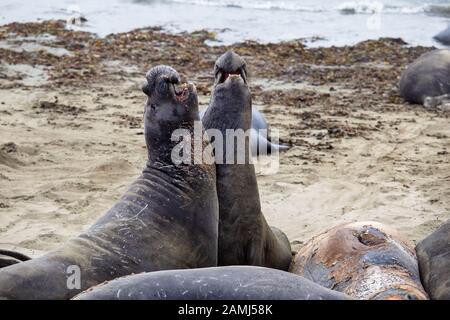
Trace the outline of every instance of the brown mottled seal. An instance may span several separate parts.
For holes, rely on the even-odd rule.
[[[31,258],[21,253],[15,251],[0,249],[0,268],[3,268],[11,265],[30,260]]]
[[[218,208],[214,165],[200,164],[174,164],[171,155],[173,147],[179,143],[171,139],[174,129],[182,127],[193,135],[194,121],[198,120],[198,105],[196,89],[191,85],[179,90],[175,87],[179,82],[179,74],[173,69],[166,66],[152,68],[147,75],[147,83],[142,89],[148,96],[144,117],[145,135],[148,151],[148,160],[141,175],[114,206],[90,228],[55,251],[38,258],[8,267],[0,269],[0,298],[13,299],[67,299],[86,289],[108,280],[135,273],[169,269],[197,268],[215,266],[217,262]]]
[[[411,244],[394,231],[379,223],[373,222],[360,222],[341,225],[324,232],[310,240],[297,254],[293,260],[290,271],[294,273],[305,277],[325,287],[341,292],[358,299],[373,299],[377,300],[396,299],[427,299],[427,295],[422,287],[420,280],[418,266],[414,250]]]
[[[450,300],[450,219],[434,232],[430,235],[418,243],[416,247],[416,252],[418,257],[420,273],[423,284],[431,299],[442,300]]]
[[[292,257],[290,244],[284,233],[277,229],[269,227],[261,211],[260,200],[254,165],[252,164],[249,149],[249,134],[245,139],[246,148],[238,151],[238,143],[230,148],[229,143],[234,137],[227,137],[227,130],[238,130],[249,131],[251,124],[252,113],[251,95],[249,89],[240,72],[224,76],[220,70],[216,74],[216,83],[213,90],[210,104],[202,120],[205,128],[212,138],[214,136],[213,129],[219,132],[223,138],[223,145],[215,140],[217,181],[217,189],[219,201],[219,236],[218,259],[219,265],[252,265],[268,267],[284,270],[288,269]],[[218,60],[220,65],[221,59],[228,59],[228,55],[233,53],[227,52]],[[221,148],[223,152],[223,158],[217,153],[217,148]],[[227,158],[236,160],[233,164],[227,163]],[[241,165],[236,163],[239,157],[241,161]]]
[[[162,271],[126,276],[95,287],[75,297],[76,300],[343,300],[351,298],[341,293],[324,288],[306,279],[284,271],[260,267],[248,266],[228,266],[223,267],[183,270]]]
[[[399,86],[400,88],[400,93],[405,100],[412,103],[420,104],[424,104],[426,98],[441,96],[450,93],[450,50],[444,49],[439,50],[435,50],[424,54],[407,67],[407,69],[402,74]]]

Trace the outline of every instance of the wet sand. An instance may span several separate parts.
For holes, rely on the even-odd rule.
[[[235,51],[245,57],[250,70],[253,104],[264,113],[272,127],[280,130],[281,141],[295,146],[280,155],[280,168],[278,174],[258,176],[263,211],[269,223],[282,229],[297,247],[323,230],[342,222],[376,220],[398,229],[413,241],[420,240],[450,217],[450,136],[449,113],[426,110],[421,106],[404,103],[398,94],[397,85],[400,73],[407,64],[431,48],[406,46],[399,38],[361,42],[355,46],[307,49],[301,40],[267,45],[249,42],[232,46]],[[157,64],[170,64],[197,85],[202,109],[208,104],[214,60],[230,47],[208,47],[203,41],[213,39],[214,34],[202,31],[191,34],[171,35],[150,28],[98,38],[91,34],[65,30],[63,22],[49,21],[44,23],[14,24],[0,27],[0,247],[38,256],[54,248],[86,228],[111,207],[142,169],[146,156],[142,119],[145,97],[139,88],[147,69]]]

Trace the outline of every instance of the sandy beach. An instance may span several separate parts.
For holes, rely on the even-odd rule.
[[[429,234],[450,217],[450,138],[449,113],[427,110],[421,106],[404,103],[398,92],[397,86],[400,74],[407,65],[432,47],[410,47],[400,39],[385,39],[365,41],[353,46],[322,48],[309,48],[300,40],[271,44],[247,42],[231,46],[207,46],[205,41],[214,39],[214,34],[206,31],[170,35],[156,28],[142,29],[100,38],[86,32],[68,31],[63,21],[46,21],[41,23],[14,23],[0,27],[0,247],[17,250],[35,257],[57,247],[89,226],[113,204],[139,174],[146,159],[142,119],[145,96],[139,89],[146,71],[156,64],[170,64],[186,78],[195,83],[199,92],[201,108],[207,107],[212,82],[214,61],[222,53],[231,48],[247,60],[254,106],[263,112],[272,127],[280,130],[281,142],[294,145],[290,150],[281,154],[279,173],[271,175],[258,175],[258,181],[263,211],[269,223],[282,229],[296,248],[319,232],[342,222],[376,220],[397,229],[415,242]]]

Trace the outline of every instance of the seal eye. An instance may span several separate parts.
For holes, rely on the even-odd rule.
[[[155,111],[156,109],[156,105],[155,104],[151,104],[150,107],[152,111]]]

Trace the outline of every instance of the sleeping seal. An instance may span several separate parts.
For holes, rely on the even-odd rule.
[[[251,118],[251,135],[250,140],[252,156],[267,155],[278,152],[288,150],[289,146],[277,144],[270,141],[270,130],[267,121],[261,112],[254,107],[252,107]],[[246,85],[249,78],[245,61],[233,51],[228,51],[216,60],[214,71],[215,81],[214,86],[225,80],[228,76],[233,74],[241,76]],[[202,119],[206,111],[206,109],[200,113],[200,119]]]
[[[41,257],[5,268],[0,270],[0,298],[13,299],[68,299],[80,292],[105,281],[134,273],[170,269],[195,268],[215,266],[217,262],[218,208],[214,164],[174,164],[171,156],[172,148],[179,142],[171,140],[172,132],[181,126],[193,135],[194,121],[198,120],[198,107],[197,94],[194,86],[190,85],[178,90],[176,86],[181,79],[175,70],[166,66],[157,66],[147,73],[147,83],[142,89],[148,96],[144,117],[145,135],[148,152],[148,160],[141,175],[115,205],[91,227],[79,236],[70,240],[60,248]]]
[[[368,300],[380,300],[395,299],[401,300],[416,299],[425,300],[427,296],[420,282],[418,266],[414,250],[410,243],[393,231],[381,224],[373,222],[360,222],[341,225],[333,228],[313,238],[297,253],[293,260],[290,271],[313,281],[322,286],[342,292],[354,298]]]
[[[450,93],[450,50],[444,49],[439,50],[435,50],[424,54],[407,67],[407,69],[402,74],[399,86],[401,96],[408,102],[419,104],[424,104],[427,97],[437,97]]]
[[[219,266],[230,265],[251,265],[269,267],[283,270],[287,270],[292,259],[290,244],[284,233],[277,229],[269,227],[261,211],[260,199],[254,166],[251,162],[251,156],[249,150],[249,135],[245,136],[245,147],[240,150],[234,142],[235,136],[228,136],[230,130],[233,133],[250,131],[251,122],[251,94],[241,73],[237,74],[229,74],[225,77],[222,71],[216,73],[216,84],[213,90],[210,104],[202,120],[205,129],[211,138],[215,138],[214,145],[216,158],[217,188],[219,203],[219,233],[218,262]],[[221,139],[222,143],[216,139],[217,132]],[[228,160],[230,159],[234,160],[231,164]],[[218,152],[219,148],[223,152]]]
[[[351,298],[341,293],[324,288],[306,279],[284,271],[260,267],[248,266],[229,266],[223,267],[183,270],[160,271],[127,276],[97,286],[75,297],[76,300],[343,300]]]
[[[418,257],[420,273],[423,284],[431,299],[442,300],[450,300],[450,219],[438,229],[416,245],[416,252]]]

